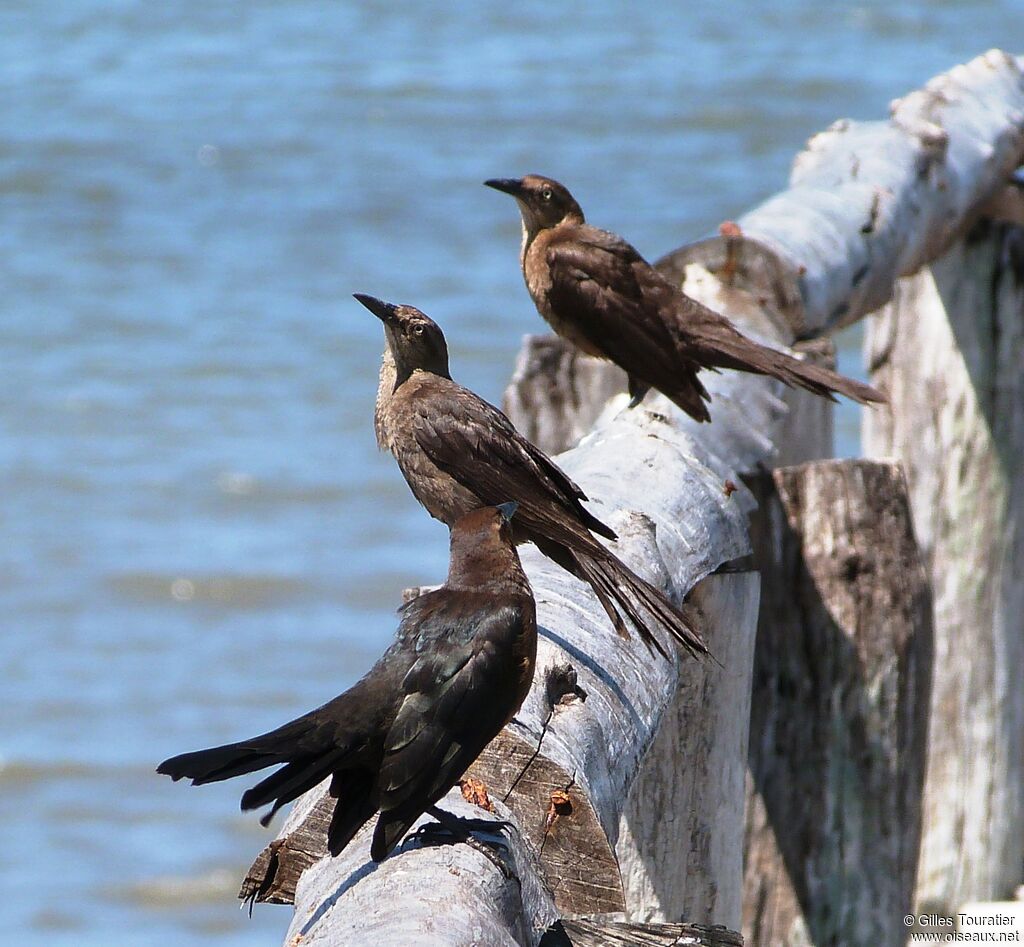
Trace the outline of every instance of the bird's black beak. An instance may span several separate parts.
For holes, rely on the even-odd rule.
[[[489,179],[483,183],[487,186],[515,197],[519,197],[524,193],[523,181],[520,179]]]
[[[397,314],[398,306],[365,294],[355,293],[354,298],[375,315],[383,322],[387,325],[394,325],[397,321]]]
[[[510,501],[499,505],[495,508],[500,512],[503,522],[507,524],[510,523],[519,505],[517,501]]]

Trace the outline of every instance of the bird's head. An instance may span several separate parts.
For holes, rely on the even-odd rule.
[[[584,216],[582,210],[567,188],[552,179],[537,175],[528,175],[520,179],[493,179],[485,181],[485,185],[513,196],[518,203],[522,217],[524,232],[530,239],[539,231],[557,226],[563,222],[584,223]]]
[[[357,293],[353,297],[383,322],[388,346],[394,359],[398,376],[395,384],[400,384],[417,369],[449,378],[448,353],[445,337],[437,324],[414,306],[392,304],[368,295]]]
[[[512,522],[519,504],[511,501],[495,506],[482,507],[462,515],[452,526],[450,536],[451,551],[448,586],[484,586],[498,582],[505,582],[522,573],[516,548]]]

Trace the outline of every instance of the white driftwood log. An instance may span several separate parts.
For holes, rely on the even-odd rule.
[[[742,234],[774,251],[788,269],[799,274],[806,326],[812,330],[828,329],[854,322],[891,299],[896,278],[911,274],[940,255],[976,221],[989,202],[1006,187],[1008,179],[1024,158],[1024,77],[1020,59],[995,49],[928,82],[925,87],[892,103],[890,120],[860,123],[843,120],[813,138],[794,163],[790,188],[737,220]]]
[[[867,347],[874,381],[890,391],[894,408],[873,413],[865,427],[866,453],[902,460],[907,474],[916,533],[928,563],[935,601],[936,646],[918,895],[919,912],[953,913],[965,901],[1007,899],[1021,882],[1024,857],[1024,395],[1024,228],[987,224],[916,276],[899,282],[893,301],[871,321]]]
[[[511,818],[519,825],[511,844],[518,880],[506,880],[480,855],[463,846],[402,851],[368,871],[365,833],[338,858],[322,858],[304,872],[295,891],[296,913],[290,936],[302,934],[304,943],[327,942],[341,931],[400,943],[407,924],[421,925],[430,913],[440,943],[534,942],[559,913],[601,913],[627,909],[615,866],[614,847],[633,776],[678,685],[678,664],[653,655],[636,639],[627,643],[615,636],[589,590],[527,547],[522,555],[537,597],[542,634],[535,687],[492,760],[478,770],[496,800],[522,767],[502,765],[506,754],[515,761],[528,759],[551,715],[542,747],[542,772],[560,772],[562,785],[524,777],[517,791],[533,797],[518,805],[515,794],[510,799]],[[658,414],[639,410],[614,417],[582,445],[560,459],[568,471],[596,499],[592,508],[619,531],[618,553],[661,586],[683,592],[722,563],[748,552],[743,510],[749,496],[742,487],[730,496],[723,488],[727,473],[696,462],[700,449]],[[713,650],[745,652],[748,674],[734,689],[749,692],[749,667],[757,609],[756,577],[748,573],[710,580],[733,585],[736,596],[709,595],[700,613]],[[686,658],[680,670],[687,681],[697,673],[713,692],[701,703],[715,716],[725,715],[735,692],[712,685],[725,671],[712,665],[699,670]],[[546,694],[548,669],[570,664],[583,695],[553,710]],[[545,825],[554,788],[568,791],[569,810]],[[280,837],[286,846],[310,808],[306,799],[304,812],[291,816]],[[440,902],[469,925],[449,924],[437,917]],[[736,766],[745,756],[745,735],[733,739]],[[545,863],[547,849],[571,855]],[[453,881],[453,872],[462,872],[472,883]],[[742,639],[742,645],[726,645],[727,636]],[[389,910],[400,897],[402,912]],[[734,805],[742,806],[742,786]]]
[[[296,903],[288,943],[536,943],[556,917],[583,914],[721,920],[737,928],[742,877],[736,848],[744,765],[756,580],[744,572],[712,576],[692,597],[714,652],[729,659],[727,667],[663,660],[615,637],[590,591],[528,549],[523,557],[537,596],[542,635],[535,687],[518,717],[473,769],[489,787],[497,812],[517,826],[510,839],[511,880],[466,845],[421,847],[412,841],[380,865],[368,863],[366,832],[336,859],[323,857],[323,788],[300,800],[281,832],[250,870],[243,895]],[[720,236],[674,253],[658,263],[662,270],[761,340],[780,347],[851,321],[890,298],[895,279],[936,257],[1000,196],[1024,149],[1024,88],[1019,61],[994,51],[937,79],[898,104],[890,122],[833,126],[798,159],[791,189],[751,212]],[[708,377],[714,423],[699,426],[653,394],[639,410],[622,413],[623,398],[604,403],[621,382],[614,370],[566,355],[560,344],[533,341],[521,360],[506,403],[520,428],[551,451],[569,446],[593,426],[593,433],[558,459],[594,500],[593,509],[621,533],[616,551],[636,569],[680,598],[714,570],[749,552],[745,521],[753,501],[738,477],[782,456],[789,462],[827,454],[831,431],[828,409],[805,401],[789,415],[777,384],[732,372]],[[734,943],[726,933],[698,933],[704,943]],[[545,721],[550,721],[540,752],[516,782],[537,746]],[[456,790],[442,804],[466,811]],[[563,384],[542,364],[558,366]]]

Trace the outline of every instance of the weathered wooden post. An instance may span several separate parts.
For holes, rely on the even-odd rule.
[[[894,299],[871,321],[867,347],[873,378],[890,392],[894,405],[865,420],[865,449],[868,455],[897,458],[906,469],[916,535],[925,555],[935,603],[936,646],[918,895],[919,911],[950,916],[968,901],[1007,899],[1021,882],[1024,859],[1024,230],[1020,226],[982,223],[941,258],[898,284]]]
[[[897,947],[906,940],[904,917],[913,909],[932,658],[931,598],[912,529],[905,483],[899,465],[864,461],[827,461],[780,469],[762,479],[757,491],[763,503],[753,533],[764,586],[755,663],[750,755],[751,800],[747,818],[747,860],[743,928],[750,945],[833,944]]]

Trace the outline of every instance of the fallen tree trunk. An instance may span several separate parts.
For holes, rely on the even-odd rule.
[[[368,862],[366,832],[336,859],[323,857],[324,786],[300,801],[279,835],[251,868],[242,896],[296,903],[289,943],[377,939],[398,944],[415,932],[415,943],[537,943],[559,915],[609,913],[655,919],[686,910],[692,922],[718,918],[738,927],[741,876],[737,840],[747,739],[745,705],[757,602],[756,580],[748,573],[706,576],[749,552],[745,520],[754,503],[738,477],[783,456],[790,460],[825,454],[831,430],[828,412],[820,406],[794,427],[776,383],[735,373],[708,376],[714,424],[698,425],[660,396],[649,396],[642,409],[622,413],[623,398],[604,403],[621,382],[614,370],[567,354],[559,343],[531,343],[522,359],[506,402],[519,428],[549,449],[565,448],[593,427],[593,433],[558,459],[594,500],[593,510],[621,533],[615,551],[638,571],[679,598],[706,579],[693,601],[715,653],[730,656],[727,668],[660,660],[638,642],[617,640],[590,591],[528,549],[523,559],[537,595],[542,638],[535,687],[517,718],[473,770],[489,787],[498,814],[512,821],[509,879],[467,846],[423,847],[412,841],[377,867]],[[1017,61],[991,52],[904,100],[890,123],[832,128],[797,162],[793,189],[724,229],[722,236],[676,252],[658,264],[691,293],[729,316],[747,333],[777,347],[850,320],[889,297],[895,276],[932,258],[964,229],[999,189],[1021,154],[1024,128],[1024,86]],[[465,805],[454,791],[443,804],[456,810]]]

